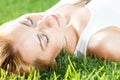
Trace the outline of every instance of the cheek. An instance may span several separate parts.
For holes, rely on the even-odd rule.
[[[40,52],[40,48],[39,43],[33,41],[27,40],[21,45],[20,49],[22,56],[24,60],[30,63],[37,59],[37,55],[38,56]]]
[[[53,33],[49,33],[51,38],[51,44],[52,42],[54,46],[55,44],[57,48],[57,46],[62,47],[63,43],[64,45],[65,37],[65,30],[63,29],[57,28],[59,29],[56,29],[52,31],[51,32]]]
[[[46,57],[47,57],[51,60],[56,58],[56,57],[60,51],[60,46],[56,44],[49,44],[49,45],[44,53]]]
[[[54,31],[51,36],[51,39],[49,44],[49,48],[51,48],[52,52],[59,52],[60,50],[61,49],[62,49],[64,42],[63,38],[64,40],[64,36],[60,33],[56,32],[58,33],[54,33]]]
[[[50,29],[46,31],[47,34],[49,38],[49,42],[47,46],[47,47],[44,52],[45,56],[51,59],[54,59],[58,54],[62,48],[64,43],[64,39],[63,41],[64,37],[64,35],[62,31],[56,29],[52,30],[54,29]]]

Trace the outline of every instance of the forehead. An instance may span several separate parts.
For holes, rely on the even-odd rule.
[[[7,35],[6,36],[6,37],[10,37],[14,43],[13,46],[13,47],[15,51],[19,51],[21,56],[22,56],[23,60],[30,63],[31,62],[32,62],[35,57],[34,58],[35,54],[33,53],[38,53],[40,50],[39,42],[37,38],[37,32],[36,31],[32,29],[28,29],[23,27],[16,27],[18,28],[13,28],[15,29],[11,30],[11,33]]]
[[[12,22],[9,22],[3,25],[0,29],[1,36],[2,35],[3,35],[7,37],[14,37],[12,38],[16,37],[17,37],[17,36],[22,34],[22,32],[27,32],[27,27],[26,27],[22,25],[18,22],[14,21],[10,21]]]

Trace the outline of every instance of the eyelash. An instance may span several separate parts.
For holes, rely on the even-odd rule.
[[[29,27],[33,25],[33,23],[32,19],[28,17],[27,19],[26,17],[26,21],[21,21],[20,23],[25,25]],[[30,23],[27,22],[30,21]]]
[[[33,23],[32,19],[28,17],[27,20],[29,20],[31,23],[32,25]]]

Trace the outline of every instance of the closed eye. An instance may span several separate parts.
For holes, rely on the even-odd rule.
[[[31,22],[32,25],[33,23],[32,19],[28,17],[27,19]]]
[[[33,22],[31,18],[30,19],[29,17],[25,19],[20,22],[20,23],[25,25],[29,27],[33,26]]]

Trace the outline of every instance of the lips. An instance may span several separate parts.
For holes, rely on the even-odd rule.
[[[38,34],[38,38],[40,42],[40,47],[41,45],[42,50],[45,50],[49,41],[48,38],[44,33],[40,32]]]
[[[59,18],[56,14],[52,14],[52,16],[56,21],[59,26],[60,26]]]

